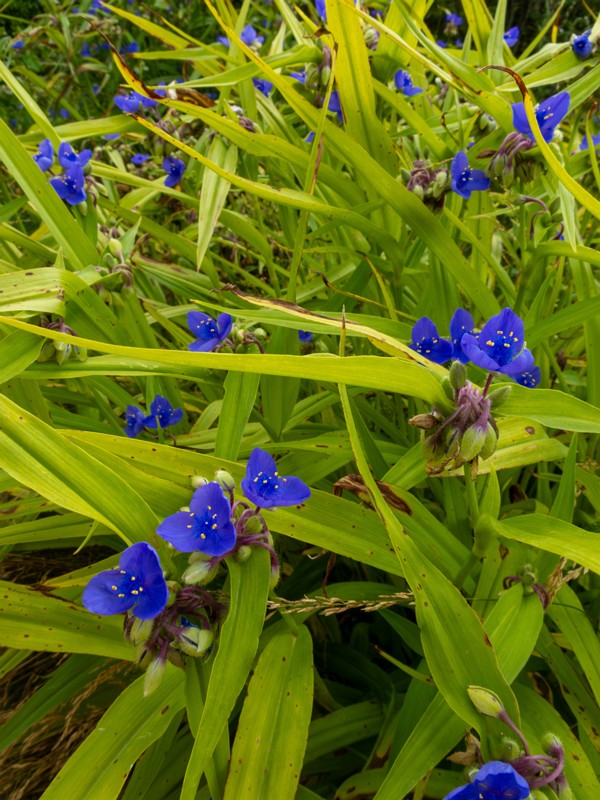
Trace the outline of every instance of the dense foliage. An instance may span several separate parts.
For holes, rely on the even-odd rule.
[[[0,144],[0,484],[2,751],[3,782],[12,800],[176,800],[388,800],[597,799],[600,795],[600,582],[598,440],[600,425],[599,162],[600,23],[582,15],[581,7],[466,0],[452,9],[426,0],[318,0],[314,3],[154,0],[42,2],[3,5]]]

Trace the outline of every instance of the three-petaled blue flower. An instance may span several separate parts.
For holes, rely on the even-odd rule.
[[[298,339],[302,342],[304,343],[311,342],[313,338],[313,333],[308,331],[300,330],[298,330]]]
[[[475,169],[468,166],[468,159],[464,151],[459,151],[454,158],[451,165],[451,187],[454,192],[466,199],[470,198],[472,191],[483,191],[488,189],[490,185],[490,179],[483,170]]]
[[[524,347],[524,323],[508,306],[498,314],[490,318],[478,335],[470,334],[464,334],[461,343],[463,351],[466,355],[475,365],[491,372],[497,372],[513,376],[525,372],[530,372],[534,366],[534,361],[532,353]]]
[[[142,431],[145,425],[146,416],[139,407],[132,405],[128,405],[125,414],[125,419],[126,423],[124,431],[129,438],[134,438]]]
[[[145,418],[144,425],[149,428],[154,429],[163,429],[169,426],[178,424],[183,419],[183,409],[174,409],[167,398],[157,395],[150,404],[150,415]]]
[[[463,18],[456,14],[447,11],[446,16],[446,21],[452,25],[459,27],[463,24]]]
[[[458,360],[463,363],[467,363],[469,359],[464,352],[461,345],[464,334],[473,334],[474,330],[474,323],[471,313],[459,307],[454,313],[450,323],[450,336],[452,341],[453,349],[451,356],[452,360]]]
[[[75,166],[83,168],[90,160],[92,156],[92,150],[88,149],[82,150],[79,154],[74,150],[70,144],[64,142],[59,145],[58,152],[58,159],[61,166],[67,170]]]
[[[261,92],[265,97],[268,97],[273,88],[273,83],[265,79],[257,78],[253,78],[253,84],[257,90]]]
[[[503,36],[505,44],[509,47],[513,47],[517,42],[519,38],[520,34],[520,30],[518,26],[514,26],[506,31]]]
[[[126,113],[134,113],[138,111],[140,105],[145,108],[155,108],[159,102],[135,91],[130,92],[132,93],[118,95],[114,97],[114,103],[119,109]]]
[[[246,474],[240,485],[245,497],[260,508],[266,508],[290,506],[302,503],[310,497],[311,492],[308,486],[299,478],[294,476],[284,477],[280,476],[274,459],[266,452],[259,448],[255,448],[252,452],[247,465]]]
[[[316,11],[318,16],[325,22],[327,22],[327,17],[326,0],[316,0],[315,5]]]
[[[530,795],[530,789],[526,780],[509,764],[498,761],[493,761],[484,765],[475,775],[472,783],[455,789],[446,796],[443,800],[526,800]]]
[[[242,30],[240,34],[240,40],[249,47],[257,49],[259,47],[264,43],[264,37],[259,35],[255,28],[248,23]],[[221,44],[225,45],[226,47],[230,47],[230,40],[225,36],[218,36],[216,41]]]
[[[539,366],[535,366],[527,371],[511,376],[517,383],[528,388],[533,388],[537,387],[541,379],[541,371]]]
[[[423,88],[415,87],[409,73],[406,70],[398,69],[394,75],[394,82],[397,90],[407,96],[413,96],[424,92]]]
[[[87,196],[84,188],[85,178],[82,168],[78,164],[66,170],[60,177],[51,179],[50,183],[56,191],[60,198],[71,205],[76,205],[85,201]]]
[[[592,31],[588,31],[578,36],[574,36],[571,40],[571,48],[576,56],[581,59],[586,59],[591,55],[593,48],[593,42],[590,40],[589,35]]]
[[[54,149],[50,139],[44,139],[40,144],[37,152],[33,157],[34,160],[43,172],[44,172],[52,168],[54,160]]]
[[[411,349],[425,356],[431,361],[441,364],[445,363],[452,357],[453,347],[451,342],[439,336],[436,326],[431,319],[427,317],[423,317],[416,322],[412,329],[412,339],[409,345]]]
[[[162,168],[168,173],[166,179],[165,177],[164,185],[170,188],[173,188],[180,183],[181,179],[186,168],[184,161],[173,156],[168,156],[162,160]]]
[[[231,519],[231,506],[220,485],[215,482],[211,482],[197,489],[190,503],[190,511],[180,511],[166,518],[157,528],[157,533],[181,552],[190,552],[199,551],[211,556],[220,556],[228,552],[234,547],[236,540],[236,531]]]
[[[568,112],[570,104],[570,96],[568,92],[564,91],[547,99],[534,108],[535,115],[544,140],[549,143],[552,139],[556,128]],[[526,115],[523,102],[512,104],[513,124],[517,131],[534,139],[532,131]]]
[[[198,337],[197,340],[188,345],[188,349],[197,352],[209,352],[215,349],[215,347],[226,339],[232,327],[232,316],[226,313],[222,313],[216,320],[210,316],[201,312],[190,311],[187,316],[187,323],[190,330],[194,335]]]
[[[138,154],[133,155],[131,159],[131,163],[137,166],[144,164],[150,157],[150,154],[140,153],[136,153]]]
[[[110,615],[131,611],[133,615],[143,620],[153,619],[164,609],[168,598],[168,590],[157,553],[152,546],[144,542],[139,542],[126,549],[121,555],[118,569],[103,571],[90,580],[83,593],[82,601],[87,610],[95,614]]]

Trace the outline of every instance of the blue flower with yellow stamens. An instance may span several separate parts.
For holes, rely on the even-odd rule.
[[[483,170],[476,169],[469,167],[468,160],[465,151],[459,151],[454,158],[451,165],[451,187],[454,192],[466,199],[470,198],[472,191],[483,191],[488,189],[490,185],[490,179]]]
[[[547,99],[534,108],[534,112],[544,140],[549,143],[552,139],[556,128],[568,112],[570,104],[570,96],[568,92],[564,91]],[[526,115],[523,102],[512,104],[513,124],[517,131],[534,139],[532,131]]]
[[[211,556],[222,556],[234,547],[236,540],[236,531],[231,519],[231,506],[220,485],[215,482],[210,482],[197,490],[194,494],[188,511],[180,511],[166,518],[157,528],[157,533],[181,552],[192,552],[199,551]]]
[[[461,345],[464,353],[475,365],[491,372],[496,372],[512,376],[531,371],[535,365],[532,353],[525,346],[523,321],[509,308],[504,308],[499,314],[492,317],[485,325],[478,335],[466,334],[462,337]]]
[[[273,458],[265,451],[256,447],[252,452],[247,465],[246,474],[240,484],[245,497],[260,508],[268,508],[297,505],[302,503],[310,497],[311,492],[308,486],[299,478],[294,476],[282,477],[277,470],[277,466]]]
[[[493,761],[484,765],[475,775],[472,783],[455,789],[446,796],[443,800],[526,800],[530,795],[530,787],[526,780],[509,764],[498,761]]]
[[[412,349],[436,363],[442,364],[448,361],[452,357],[453,347],[451,342],[439,336],[436,326],[431,319],[427,317],[423,317],[416,322],[412,329],[412,340],[408,346]]]

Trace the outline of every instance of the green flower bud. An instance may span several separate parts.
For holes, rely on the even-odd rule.
[[[488,423],[484,442],[478,455],[484,460],[490,457],[497,449],[498,438],[497,434],[492,425]]]
[[[471,700],[477,711],[483,715],[495,718],[499,718],[501,714],[505,713],[504,708],[498,696],[489,690],[478,686],[468,686],[467,691]]]
[[[182,581],[186,584],[203,585],[212,581],[218,571],[218,565],[211,565],[209,561],[197,561],[189,566],[184,572],[182,576]]]
[[[467,382],[467,373],[465,365],[457,359],[451,363],[448,377],[453,388],[457,390],[465,386]]]
[[[178,641],[181,651],[190,656],[198,657],[204,654],[212,645],[214,641],[214,636],[212,631],[191,626],[185,628],[184,633]]]
[[[233,478],[229,472],[223,469],[220,469],[216,471],[214,480],[226,491],[229,492],[233,491],[235,488],[235,482]]]
[[[45,340],[37,359],[38,363],[43,363],[55,358],[56,350],[54,346],[54,342],[51,340]]]
[[[323,66],[320,72],[320,76],[321,84],[323,88],[327,88],[330,80],[331,74],[331,67],[327,66]]]
[[[415,185],[412,190],[412,191],[419,199],[423,200],[425,195],[425,193],[423,187],[418,184],[415,184]]]
[[[255,515],[248,518],[245,523],[245,534],[256,534],[260,533],[263,529],[263,524],[260,518]]]
[[[252,552],[252,547],[245,545],[240,547],[238,551],[236,552],[235,557],[238,562],[243,562],[247,560],[250,556]]]
[[[120,260],[122,257],[122,248],[121,244],[119,240],[114,238],[110,238],[108,244],[108,248],[111,255]]]
[[[520,756],[522,752],[522,746],[518,741],[509,738],[505,738],[502,743],[499,756],[499,760],[508,762]]]
[[[129,636],[131,642],[135,645],[142,645],[149,639],[153,626],[153,620],[142,620],[136,617],[132,624]]]
[[[202,476],[191,476],[191,484],[193,489],[198,489],[208,484],[209,480]]]
[[[466,430],[462,437],[460,445],[460,455],[464,461],[472,461],[479,453],[483,447],[486,441],[487,429],[481,427],[478,423],[475,423]]]
[[[71,345],[63,342],[55,342],[56,356],[56,360],[59,365],[61,365],[66,362],[69,358],[71,353]],[[59,347],[56,345],[62,345]]]
[[[411,177],[411,172],[405,168],[401,168],[399,177],[404,184],[408,183]]]
[[[272,566],[271,570],[271,574],[269,584],[269,589],[272,590],[276,587],[279,581],[280,577],[280,570],[279,565],[275,565],[277,566]]]
[[[454,401],[454,389],[450,380],[448,376],[444,376],[441,380],[441,386],[444,392],[449,399]]]
[[[489,393],[488,398],[490,402],[492,408],[497,409],[509,398],[512,391],[512,385],[503,385]]]
[[[449,186],[449,175],[447,171],[439,171],[436,175],[431,185],[431,190],[432,194],[435,199],[439,199]]]
[[[146,669],[144,680],[144,697],[146,697],[156,690],[161,681],[165,671],[166,666],[166,662],[159,658],[155,658]]]
[[[86,201],[85,200],[80,203],[79,203],[77,207],[82,217],[83,217],[87,216],[88,210],[88,206]],[[84,167],[84,171],[85,173],[85,169]]]

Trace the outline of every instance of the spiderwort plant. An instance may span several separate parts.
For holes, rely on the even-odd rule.
[[[505,374],[510,376],[530,371],[534,365],[533,355],[525,346],[523,321],[509,308],[504,308],[499,314],[492,317],[485,325],[478,335],[467,333],[462,337],[461,346],[464,353],[472,363],[490,372]]]
[[[126,423],[124,431],[128,437],[133,438],[139,434],[145,427],[158,431],[160,436],[163,430],[167,427],[178,424],[183,418],[183,409],[174,409],[168,399],[160,395],[156,395],[150,405],[150,414],[145,416],[143,412],[139,407],[132,405],[128,405],[125,414],[125,419]]]
[[[483,170],[476,169],[469,167],[467,155],[464,151],[459,151],[453,159],[450,172],[451,176],[451,189],[465,199],[469,199],[473,191],[484,191],[489,189],[491,180]]]
[[[190,330],[198,339],[188,345],[188,349],[194,352],[210,352],[221,346],[226,342],[232,327],[233,321],[231,315],[224,313],[220,314],[216,320],[210,316],[201,312],[192,311],[187,314],[187,323]]]
[[[536,106],[534,110],[535,116],[545,142],[549,142],[553,139],[556,128],[569,111],[570,101],[570,95],[566,90],[549,98]],[[517,131],[533,139],[533,133],[525,112],[524,103],[520,102],[512,105],[513,125]]]

